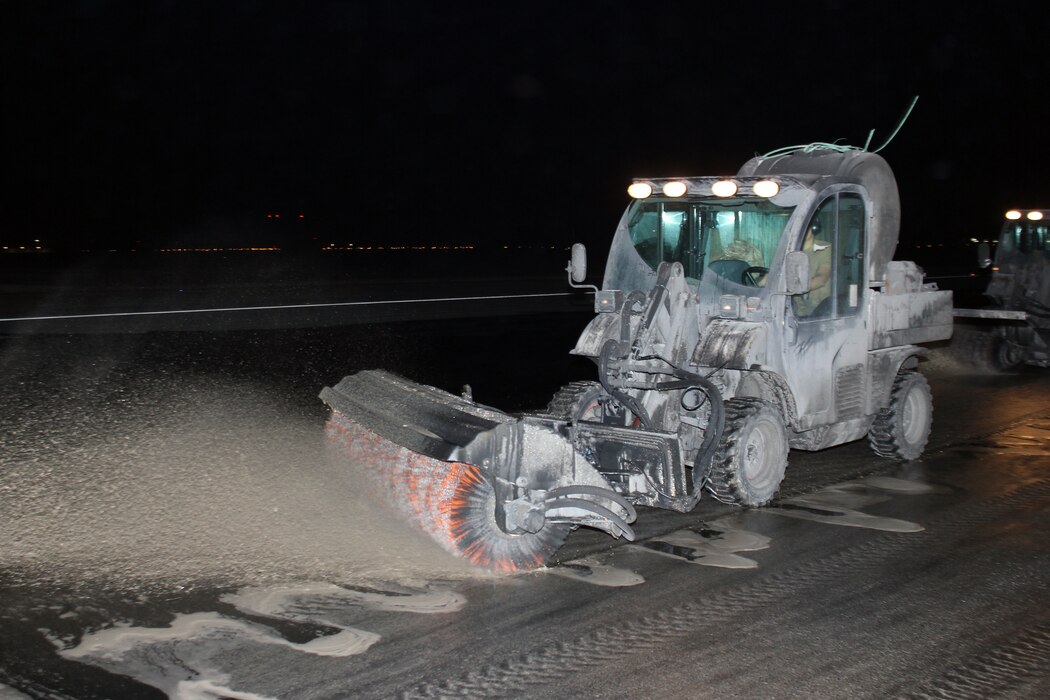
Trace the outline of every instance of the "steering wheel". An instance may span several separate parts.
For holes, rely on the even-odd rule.
[[[769,272],[769,268],[760,266],[750,266],[743,271],[741,275],[741,283],[745,285],[758,287],[763,279]]]

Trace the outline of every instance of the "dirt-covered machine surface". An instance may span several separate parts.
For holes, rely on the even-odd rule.
[[[542,566],[576,526],[590,526],[630,540],[636,505],[690,511],[705,492],[723,501],[758,507],[774,499],[786,471],[789,449],[818,450],[867,437],[876,454],[910,460],[923,453],[934,410],[927,383],[917,369],[922,343],[947,339],[952,331],[952,294],[925,282],[915,263],[891,260],[898,240],[900,213],[897,187],[889,166],[880,156],[854,148],[814,146],[751,159],[734,176],[635,180],[628,189],[632,199],[613,237],[602,286],[595,289],[595,317],[583,331],[572,353],[593,359],[597,376],[567,385],[554,396],[543,414],[513,416],[456,395],[381,371],[362,371],[321,392],[331,410],[328,434],[380,478],[406,516],[449,550],[482,567],[518,571]],[[570,281],[580,287],[586,276],[586,252],[577,244],[569,266]]]
[[[981,369],[993,371],[1011,371],[1025,364],[1041,367],[1050,367],[1050,219],[1050,209],[1010,210],[1006,215],[993,259],[983,243],[979,255],[982,266],[991,267],[991,278],[985,293],[988,303],[987,308],[963,311],[957,310],[956,315],[979,320],[961,328],[957,343],[966,359]]]

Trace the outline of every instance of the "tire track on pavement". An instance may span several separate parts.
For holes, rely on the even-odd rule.
[[[1044,623],[1012,632],[1007,640],[978,654],[973,655],[947,670],[943,675],[924,684],[917,690],[901,696],[902,700],[951,699],[966,700],[982,700],[1003,695],[1022,685],[1028,680],[1045,676],[1050,668],[1050,623]]]
[[[578,670],[615,661],[630,654],[653,648],[724,622],[740,614],[762,608],[838,577],[853,575],[864,569],[881,570],[887,557],[913,553],[920,554],[970,536],[971,529],[1020,506],[1039,503],[1050,497],[1050,480],[1042,479],[991,498],[963,504],[931,520],[924,532],[907,534],[887,533],[851,548],[713,595],[701,602],[688,602],[629,621],[601,628],[567,642],[562,642],[438,683],[423,683],[403,693],[404,700],[428,698],[491,698],[512,696],[532,687],[547,684]]]

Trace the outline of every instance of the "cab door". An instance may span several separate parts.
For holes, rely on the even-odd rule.
[[[867,287],[865,258],[868,217],[863,196],[859,192],[839,191],[825,198],[815,209],[794,248],[806,252],[810,259],[811,290],[806,294],[788,299],[787,321],[794,329],[794,340],[784,344],[784,364],[788,383],[795,396],[800,426],[803,430],[861,417],[864,412],[866,391],[867,331],[863,312]]]

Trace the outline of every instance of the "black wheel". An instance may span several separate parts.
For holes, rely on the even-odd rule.
[[[914,371],[901,371],[895,379],[888,406],[877,414],[868,434],[869,442],[873,450],[880,456],[906,460],[916,459],[923,453],[931,430],[933,409],[931,393],[927,381],[923,375]]]
[[[556,419],[568,421],[584,420],[619,426],[638,426],[640,421],[633,414],[611,401],[600,384],[592,381],[577,381],[564,386],[551,399],[546,410],[546,414]]]
[[[778,491],[786,470],[789,446],[783,417],[775,407],[759,399],[740,397],[725,401],[725,425],[721,442],[714,456],[708,478],[708,487],[719,499],[747,506],[762,506],[771,501]]]
[[[982,372],[995,373],[1016,371],[1024,362],[1024,353],[1022,349],[999,334],[991,330],[962,327],[956,331],[951,341],[955,356],[963,363]]]
[[[756,287],[761,286],[769,272],[768,267],[758,266],[750,266],[742,272],[741,278],[741,282],[746,285]]]
[[[1003,336],[996,334],[992,350],[993,363],[999,371],[1006,372],[1013,372],[1018,370],[1024,362],[1025,356],[1024,349]]]
[[[581,419],[597,421],[601,419],[601,407],[599,399],[604,391],[598,382],[588,381],[577,381],[562,387],[552,398],[548,405],[546,413],[555,418],[562,420],[573,421]]]
[[[500,571],[524,571],[544,566],[548,558],[561,547],[573,527],[567,524],[545,524],[539,532],[519,535],[508,534],[498,526],[495,516],[495,492],[489,480],[475,468],[463,473],[448,504],[448,543],[458,554],[477,566]]]

